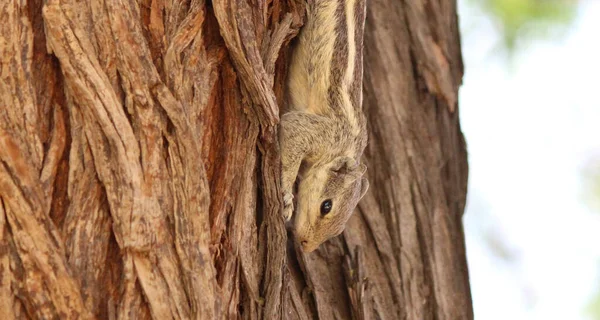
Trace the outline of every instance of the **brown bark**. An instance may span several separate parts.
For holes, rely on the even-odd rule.
[[[467,173],[466,151],[457,116],[457,92],[463,75],[455,2],[369,0],[365,38],[364,107],[369,123],[370,141],[365,154],[371,188],[342,234],[310,255],[297,251],[285,228],[281,212],[279,177],[280,164],[277,131],[291,40],[304,22],[304,3],[300,0],[245,1],[241,0],[138,1],[0,0],[0,164],[0,309],[7,319],[243,318],[248,319],[473,319],[461,219],[465,204]]]

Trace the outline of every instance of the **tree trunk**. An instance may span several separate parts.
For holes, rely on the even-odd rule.
[[[280,163],[277,131],[291,41],[305,20],[303,0],[244,1],[92,0],[0,0],[0,193],[0,309],[6,319],[64,319],[87,318],[112,319],[233,319],[473,319],[461,219],[464,208],[467,182],[466,150],[456,111],[462,68],[455,2],[369,0],[365,35],[364,108],[368,121],[370,142],[364,155],[371,187],[342,235],[323,244],[320,249],[307,255],[297,250],[281,216]]]

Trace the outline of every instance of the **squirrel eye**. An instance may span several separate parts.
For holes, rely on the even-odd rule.
[[[331,199],[330,199],[323,201],[320,208],[321,214],[322,216],[326,215],[331,211],[332,207],[332,203]]]

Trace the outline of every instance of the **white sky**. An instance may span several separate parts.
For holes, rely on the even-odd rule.
[[[463,49],[466,71],[460,94],[460,109],[461,125],[467,141],[470,169],[468,202],[464,221],[467,235],[467,250],[476,320],[515,319],[589,319],[585,309],[600,282],[600,214],[591,211],[583,201],[583,168],[594,157],[600,154],[600,1],[590,0],[581,4],[577,20],[562,39],[532,43],[520,50],[511,69],[506,61],[492,55],[500,40],[490,20],[460,4]],[[510,259],[503,259],[496,254],[501,249]]]

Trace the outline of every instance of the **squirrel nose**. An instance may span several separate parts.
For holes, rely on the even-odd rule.
[[[301,241],[301,244],[304,248],[307,244],[308,246],[308,241],[304,240],[305,241]]]

